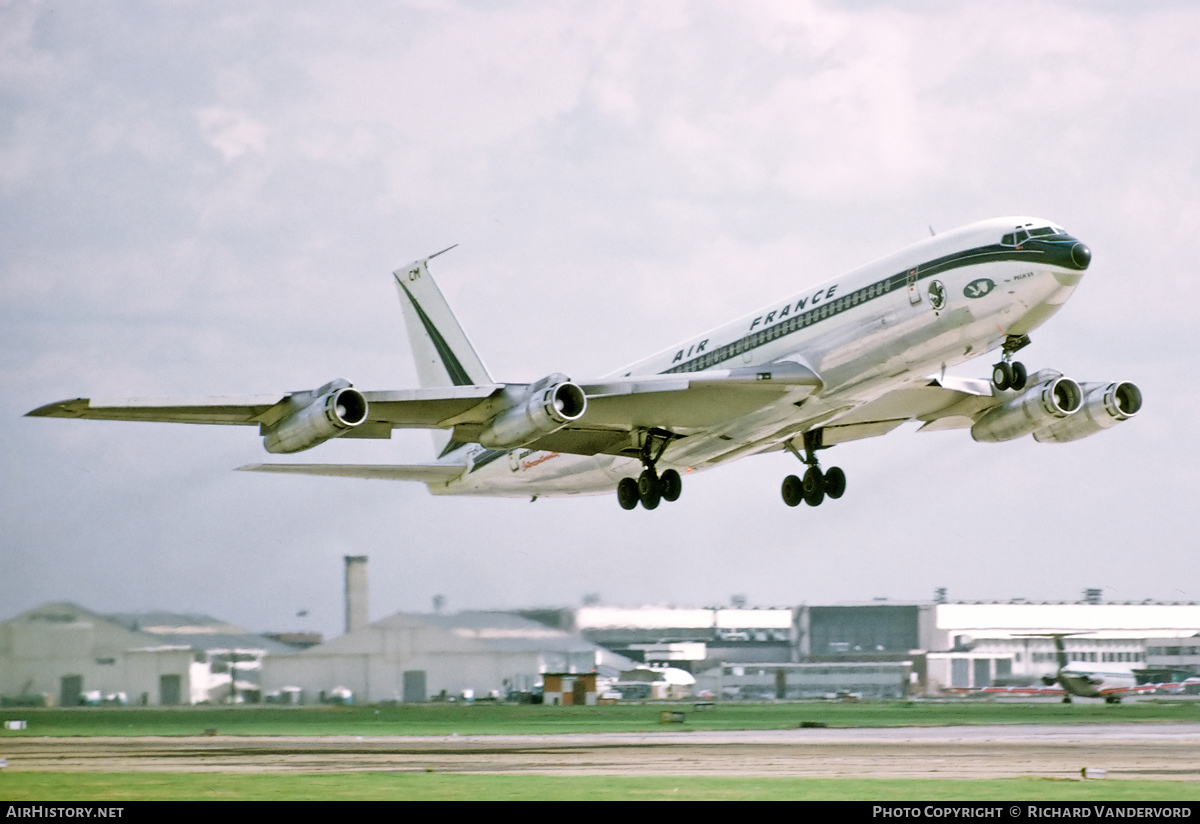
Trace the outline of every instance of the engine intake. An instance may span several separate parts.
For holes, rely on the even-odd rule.
[[[1116,382],[1112,383],[1086,383],[1081,386],[1085,399],[1080,412],[1033,433],[1036,441],[1044,443],[1068,442],[1088,437],[1136,415],[1142,406],[1142,395],[1139,388],[1131,382]]]
[[[478,438],[480,444],[490,448],[507,449],[518,447],[559,430],[584,415],[587,405],[586,393],[564,375],[555,373],[531,385],[515,404],[498,414],[485,425]]]
[[[311,392],[297,393],[289,396],[287,403],[295,409],[271,427],[263,427],[264,448],[271,453],[291,453],[303,451],[346,433],[367,420],[368,404],[364,396],[344,380],[339,379]]]
[[[1083,398],[1081,386],[1071,379],[1058,375],[1044,380],[1003,404],[990,410],[975,423],[971,429],[972,437],[978,442],[999,442],[1013,440],[1046,427],[1055,422],[1073,415],[1080,409]]]

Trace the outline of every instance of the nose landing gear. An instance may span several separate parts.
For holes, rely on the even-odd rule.
[[[1030,344],[1030,338],[1026,335],[1017,336],[1009,335],[1002,347],[1002,360],[993,366],[992,381],[996,388],[1000,390],[1012,389],[1018,391],[1025,389],[1027,378],[1026,367],[1020,362],[1012,362],[1012,356],[1019,350]]]
[[[789,506],[795,507],[803,501],[810,506],[818,506],[827,498],[838,499],[844,494],[846,486],[846,475],[840,467],[832,467],[823,473],[814,452],[819,448],[820,430],[803,433],[805,452],[803,457],[790,440],[785,443],[785,447],[808,467],[802,478],[795,475],[788,475],[783,481],[781,492],[784,502]]]
[[[660,476],[655,466],[668,445],[675,436],[671,433],[659,430],[651,430],[646,433],[645,440],[640,451],[644,469],[637,479],[626,477],[619,482],[617,488],[618,502],[623,509],[632,510],[640,503],[647,510],[656,509],[662,501],[674,502],[681,496],[682,482],[679,472],[674,469],[667,469]]]

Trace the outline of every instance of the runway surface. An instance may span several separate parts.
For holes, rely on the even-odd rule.
[[[275,772],[321,773],[367,771],[534,774],[865,777],[916,778],[1078,777],[1082,767],[1107,769],[1109,777],[1200,781],[1200,724],[1143,724],[1109,725],[1040,725],[727,731],[551,735],[400,737],[259,737],[11,738],[0,741],[0,758],[8,758],[8,770],[92,771]]]

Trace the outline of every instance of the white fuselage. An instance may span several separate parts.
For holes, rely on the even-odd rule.
[[[693,433],[672,443],[659,460],[659,467],[699,472],[739,457],[768,450],[803,431],[833,421],[867,401],[998,348],[1009,335],[1026,335],[1061,307],[1081,279],[1083,271],[1041,260],[1022,259],[1019,245],[1011,255],[996,249],[1003,235],[1018,224],[1053,225],[1034,218],[996,218],[923,240],[898,252],[793,295],[612,373],[611,377],[749,367],[786,359],[796,360],[816,371],[825,385],[818,394],[807,398],[801,388],[760,410]],[[467,449],[467,466],[462,476],[445,484],[429,484],[432,493],[526,496],[611,493],[618,479],[640,473],[639,460],[611,455],[582,456],[526,450],[496,451],[475,445]]]
[[[1132,669],[1110,664],[1103,667],[1091,668],[1077,664],[1073,664],[1060,670],[1058,674],[1059,684],[1070,694],[1082,697],[1104,697],[1108,695],[1124,693],[1133,690],[1138,684]]]

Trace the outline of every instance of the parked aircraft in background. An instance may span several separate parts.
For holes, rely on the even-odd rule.
[[[616,493],[621,507],[654,509],[681,496],[683,474],[706,470],[749,455],[785,450],[798,457],[805,471],[782,479],[782,497],[789,507],[841,497],[847,485],[842,468],[820,468],[819,453],[839,443],[884,435],[907,421],[921,421],[921,432],[968,428],[976,442],[1002,442],[1030,435],[1040,442],[1068,442],[1095,434],[1137,414],[1143,402],[1137,385],[1121,381],[1079,383],[1050,368],[1031,374],[1013,356],[1030,342],[1029,334],[1058,311],[1079,284],[1092,259],[1087,246],[1047,219],[1004,216],[924,239],[880,260],[800,292],[597,379],[575,381],[557,372],[531,383],[499,383],[492,378],[434,282],[425,257],[394,272],[422,389],[361,392],[339,379],[314,390],[257,396],[198,399],[76,399],[45,405],[29,416],[258,426],[269,453],[297,453],[336,437],[389,438],[394,427],[438,429],[434,462],[406,465],[258,464],[241,468],[250,471],[421,481],[436,495],[533,496]],[[948,376],[945,370],[999,348],[991,382]]]
[[[1143,667],[1134,667],[1132,663],[1071,661],[1065,649],[1064,638],[1083,633],[1047,633],[1029,635],[1024,637],[1049,637],[1054,639],[1058,668],[1056,675],[1043,677],[1043,686],[986,687],[975,691],[995,695],[1063,695],[1063,703],[1072,703],[1072,697],[1102,698],[1107,703],[1119,703],[1123,697],[1145,693],[1182,691],[1192,679],[1176,681],[1171,678],[1159,680],[1164,671]]]

